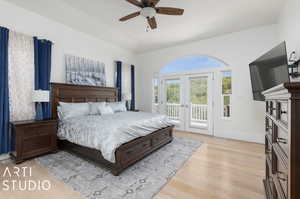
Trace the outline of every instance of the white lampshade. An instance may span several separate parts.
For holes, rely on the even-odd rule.
[[[33,102],[49,102],[49,91],[45,90],[37,90],[33,91]]]

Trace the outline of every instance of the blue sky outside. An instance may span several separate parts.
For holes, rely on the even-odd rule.
[[[220,67],[224,66],[226,65],[222,62],[218,60],[214,59],[210,57],[204,56],[197,56],[195,57],[188,57],[180,59],[177,60],[166,65],[161,71],[161,73],[165,73],[180,72],[194,70],[208,69]],[[229,74],[225,73],[224,76]]]

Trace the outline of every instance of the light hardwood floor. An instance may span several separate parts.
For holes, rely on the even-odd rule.
[[[264,173],[264,149],[263,145],[230,140],[182,132],[176,132],[175,136],[200,140],[203,144],[191,157],[164,188],[156,195],[155,199],[264,199],[264,194],[262,180]],[[22,192],[18,191],[12,192],[5,192],[0,190],[0,198],[13,199],[49,199],[53,198],[60,199],[70,198],[75,199],[83,199],[80,194],[72,190],[72,188],[51,176],[46,169],[42,167],[32,160],[25,162],[19,166],[30,166],[34,167],[34,175],[35,179],[49,179],[52,183],[52,188],[50,192]],[[14,164],[0,164],[0,171],[3,171],[6,166],[13,168]],[[0,184],[2,180],[0,175]]]
[[[265,168],[264,157],[264,146],[259,144],[236,141],[182,132],[176,132],[175,136],[195,139],[205,143],[192,156],[189,160],[178,172],[164,188],[156,195],[155,199],[261,199],[265,198],[262,182]]]

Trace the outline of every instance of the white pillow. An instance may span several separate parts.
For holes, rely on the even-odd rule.
[[[99,105],[98,110],[101,115],[115,114],[114,113],[113,109],[109,106],[102,106],[100,107]]]
[[[60,119],[67,119],[71,118],[85,115],[89,115],[90,110],[89,108],[89,104],[87,103],[71,103],[59,102],[59,105],[58,110]]]
[[[63,120],[63,114],[61,106],[57,106],[57,110],[58,118],[61,120]]]
[[[111,102],[106,105],[110,106],[115,113],[118,112],[126,112],[127,110],[126,106],[126,102]]]
[[[89,114],[91,115],[95,115],[102,114],[99,112],[99,108],[100,110],[101,108],[106,106],[106,102],[89,102],[90,112]]]

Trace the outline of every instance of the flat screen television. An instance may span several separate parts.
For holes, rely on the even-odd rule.
[[[253,62],[249,64],[250,69],[251,83],[252,85],[253,99],[257,101],[264,101],[265,99],[261,93],[266,90],[273,87],[286,82],[290,82],[289,73],[287,55],[286,47],[286,43],[283,42]]]

